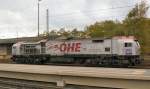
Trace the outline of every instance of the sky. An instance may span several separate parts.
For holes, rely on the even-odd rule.
[[[136,3],[138,3],[143,0],[43,0],[41,1],[40,2],[40,33],[46,31],[46,9],[49,9],[49,25],[50,31],[56,29],[64,28],[68,30],[75,28],[82,30],[87,26],[96,22],[96,21],[113,20],[123,20],[129,11],[134,7]],[[37,4],[38,0],[0,0],[0,39],[6,38],[25,37],[36,36],[37,34],[37,10]],[[150,5],[150,0],[146,0],[148,5]],[[148,17],[150,17],[150,9],[147,14]]]

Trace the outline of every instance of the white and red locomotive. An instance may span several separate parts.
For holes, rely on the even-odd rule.
[[[34,43],[26,42],[19,42],[13,45],[12,48],[12,60],[18,63],[25,63],[30,64],[28,63],[35,64],[42,64],[50,62],[51,63],[65,63],[76,64],[103,65],[120,65],[118,66],[127,65],[131,65],[133,66],[141,63],[142,59],[140,57],[140,46],[137,40],[136,41],[134,37],[128,36],[130,37],[120,37],[106,38],[100,39],[102,38],[88,39],[81,39],[61,40],[43,40],[39,42],[32,42]]]

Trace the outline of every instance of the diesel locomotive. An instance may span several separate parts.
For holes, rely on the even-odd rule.
[[[133,66],[137,65],[141,63],[143,59],[140,56],[140,46],[139,42],[133,37],[131,36],[125,37],[127,36],[120,36],[122,37],[103,38],[99,38],[81,39],[64,39],[46,40],[42,40],[38,42],[19,42],[13,45],[12,48],[12,60],[17,63],[32,64],[40,64],[51,63],[66,64],[64,63],[71,64],[92,65],[105,66],[111,66],[115,65],[120,66],[124,65],[129,66]]]

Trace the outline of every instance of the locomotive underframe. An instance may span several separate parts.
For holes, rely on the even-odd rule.
[[[28,64],[43,64],[50,63],[67,64],[75,64],[96,66],[134,66],[141,63],[142,61],[142,60],[139,55],[128,55],[124,56],[112,55],[84,55],[72,55],[74,54],[70,55],[70,54],[68,55],[66,54],[62,56],[52,55],[54,56],[50,55],[44,55],[40,54],[42,55],[15,55],[12,57],[13,61],[17,63]]]

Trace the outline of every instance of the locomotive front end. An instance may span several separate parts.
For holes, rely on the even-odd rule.
[[[123,59],[128,61],[128,65],[129,64],[133,66],[141,63],[142,61],[142,59],[140,55],[141,55],[140,50],[141,48],[139,44],[138,39],[137,41],[134,37],[130,36],[128,37],[121,37],[117,39],[118,41],[119,46],[118,49],[119,47],[118,55],[122,56]]]

